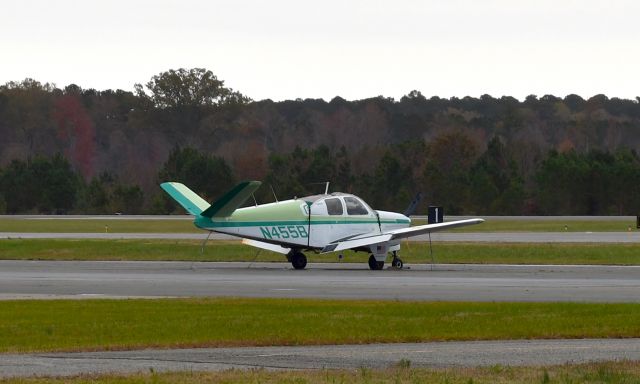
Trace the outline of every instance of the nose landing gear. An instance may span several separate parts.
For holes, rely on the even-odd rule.
[[[393,251],[392,267],[396,268],[397,269],[402,269],[403,267],[403,261],[398,256],[397,251]]]

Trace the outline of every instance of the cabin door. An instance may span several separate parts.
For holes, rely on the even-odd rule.
[[[345,220],[343,203],[341,199],[337,197],[330,197],[314,202],[311,206],[309,220],[309,247],[322,248],[328,244],[344,237],[343,233]]]

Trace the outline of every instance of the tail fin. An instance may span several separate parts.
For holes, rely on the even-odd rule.
[[[166,182],[161,184],[161,187],[175,200],[192,215],[196,216],[200,215],[206,217],[225,217],[229,216],[248,199],[251,195],[262,183],[258,181],[246,181],[237,185],[216,201],[211,205],[183,184],[175,182]]]
[[[201,214],[205,210],[210,207],[210,204],[195,193],[183,184],[176,182],[165,182],[160,185],[168,194],[192,215],[197,216]]]
[[[261,184],[259,181],[246,181],[237,185],[220,198],[211,204],[201,215],[207,217],[225,217],[229,216],[239,207],[258,189]]]

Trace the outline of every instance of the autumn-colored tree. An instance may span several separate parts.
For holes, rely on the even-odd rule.
[[[92,121],[88,113],[80,100],[79,88],[72,88],[68,87],[68,92],[54,102],[52,115],[58,129],[58,138],[62,141],[66,155],[87,181],[93,174],[93,164],[95,153],[95,129]]]

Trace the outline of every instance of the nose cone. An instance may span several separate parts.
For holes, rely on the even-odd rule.
[[[395,224],[401,224],[407,226],[409,226],[411,222],[410,218],[402,214],[394,212],[382,211],[378,211],[381,220],[390,221],[394,223]]]
[[[399,217],[396,220],[400,223],[405,224],[408,226],[412,225],[411,224],[411,219],[403,214],[398,214]]]

